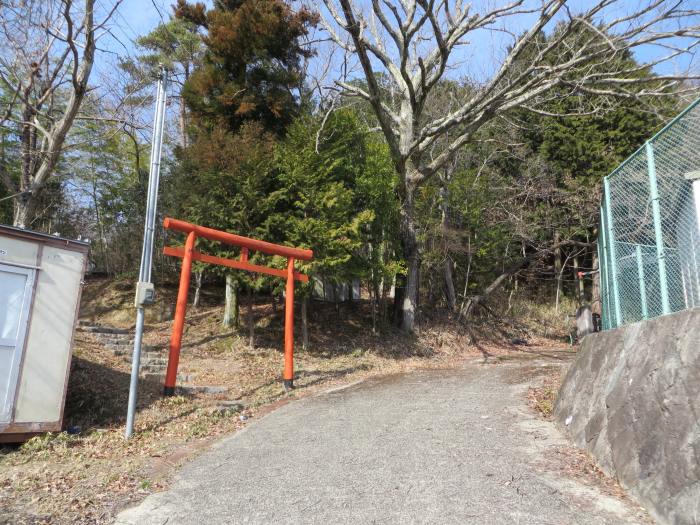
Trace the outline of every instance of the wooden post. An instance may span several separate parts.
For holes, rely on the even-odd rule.
[[[293,388],[294,371],[293,364],[294,325],[294,258],[289,256],[287,266],[286,296],[285,313],[285,334],[284,357],[284,371],[283,378],[285,390]]]
[[[180,280],[177,300],[172,334],[171,338],[168,363],[164,388],[164,395],[171,396],[175,394],[175,386],[184,326],[187,303],[187,299],[190,282],[191,273],[192,259],[196,237],[196,233],[193,231],[188,234],[185,246],[185,251],[182,264]]]

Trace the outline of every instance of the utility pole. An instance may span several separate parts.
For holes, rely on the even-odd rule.
[[[139,375],[141,351],[145,312],[144,307],[153,303],[154,299],[154,287],[151,281],[152,260],[160,170],[163,134],[165,115],[167,75],[165,68],[161,66],[158,78],[152,141],[151,156],[147,196],[147,202],[144,234],[139,276],[136,288],[135,306],[136,310],[136,322],[133,353],[125,437],[129,438],[133,435]]]

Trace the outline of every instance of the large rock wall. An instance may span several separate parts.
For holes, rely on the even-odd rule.
[[[567,374],[555,405],[555,417],[575,443],[592,454],[605,472],[614,477],[662,523],[687,524],[700,524],[700,308],[673,314],[585,337],[578,355]]]

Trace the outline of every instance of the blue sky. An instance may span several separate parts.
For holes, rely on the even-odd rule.
[[[173,0],[124,0],[112,24],[113,38],[106,36],[102,42],[102,47],[110,52],[102,53],[97,66],[98,71],[112,67],[117,56],[133,55],[134,51],[133,41],[138,37],[147,33],[170,16]],[[504,49],[505,43],[502,34],[484,31],[482,35],[473,35],[472,44],[459,55],[460,67],[454,72],[455,76],[469,75],[472,79],[488,75],[498,63],[499,50]],[[700,59],[688,56],[656,69],[660,73],[677,73],[692,68],[697,75],[700,70]],[[522,16],[517,19],[510,19],[508,29],[517,32],[525,28],[529,21],[527,16]],[[637,58],[646,62],[655,56],[659,50],[648,47],[638,50]],[[625,0],[620,9],[637,7],[639,4],[638,0]],[[592,0],[579,0],[572,2],[572,6],[584,6]],[[98,0],[104,6],[111,4],[110,0]],[[477,7],[480,1],[491,3],[490,0],[476,0]],[[210,0],[205,3],[212,4]]]
[[[119,55],[132,54],[134,50],[133,41],[138,37],[146,34],[156,27],[161,23],[160,13],[165,20],[170,16],[172,1],[168,0],[123,0],[110,25],[115,38],[105,36],[102,41],[103,47]],[[103,5],[108,5],[105,0],[101,0]]]

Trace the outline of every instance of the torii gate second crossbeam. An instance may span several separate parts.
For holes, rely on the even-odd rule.
[[[285,389],[293,388],[294,369],[293,363],[294,297],[294,280],[308,283],[308,276],[294,270],[294,260],[311,260],[314,254],[311,250],[288,247],[221,231],[170,218],[164,218],[164,228],[186,233],[187,237],[184,248],[164,247],[164,255],[179,257],[183,259],[166,375],[165,379],[164,392],[166,396],[174,395],[190,282],[192,261],[196,260],[207,263],[285,278],[286,282],[284,360],[283,380]],[[242,248],[240,259],[229,259],[202,254],[194,249],[197,237],[203,238]],[[271,255],[287,257],[287,266],[286,270],[252,264],[248,262],[249,250],[258,251]]]

